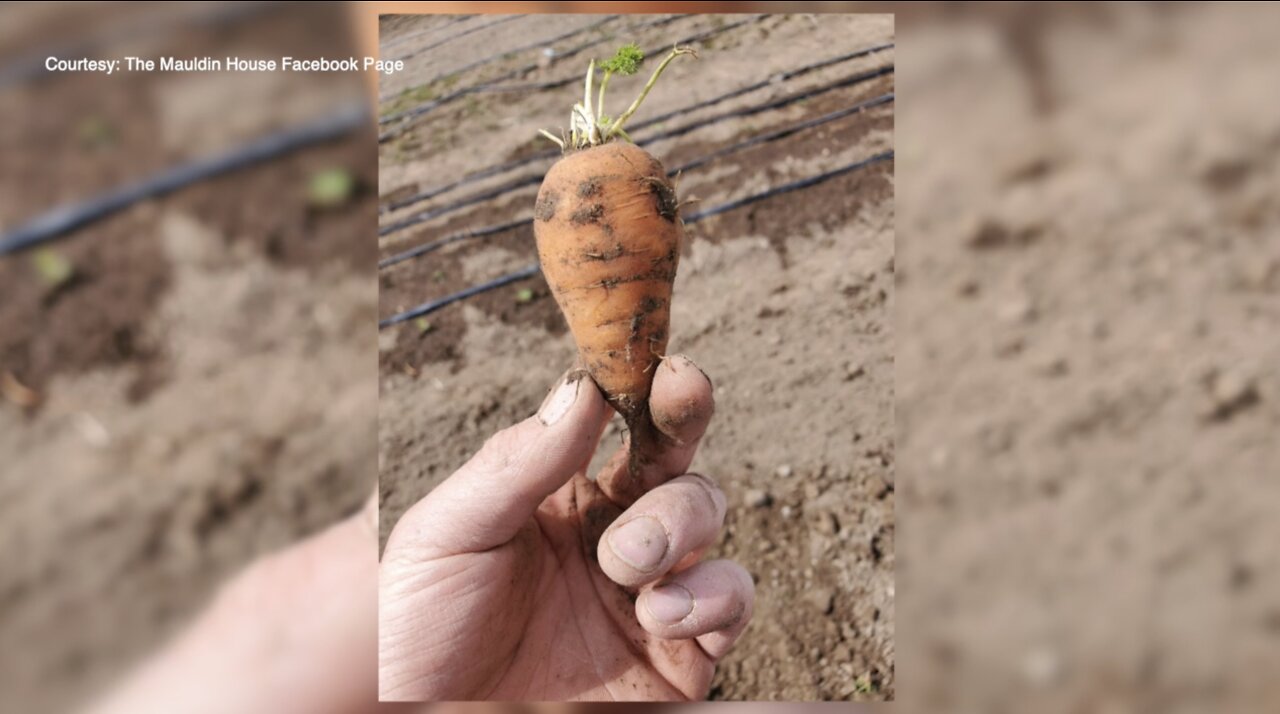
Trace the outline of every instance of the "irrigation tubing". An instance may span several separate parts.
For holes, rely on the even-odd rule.
[[[492,80],[456,91],[444,96],[379,119],[379,125],[404,120],[412,120],[433,110],[467,95],[484,91],[491,91],[502,82],[537,68],[538,63],[531,63]],[[749,23],[761,21],[770,15],[761,14],[698,33],[676,41],[677,45],[698,42]],[[394,129],[379,134],[379,143],[384,142],[398,135],[412,124],[408,121],[404,121]],[[575,75],[547,83],[547,87],[561,87],[581,79]],[[563,53],[560,57],[568,57],[604,40],[595,40]],[[663,51],[669,47],[665,42],[662,46],[645,50],[646,56]],[[523,85],[510,85],[511,90],[523,89]],[[504,87],[497,91],[507,91]]]
[[[379,116],[378,125],[404,121],[401,125],[378,135],[378,141],[383,142],[390,138],[395,137],[410,125],[407,121],[444,105],[498,83],[531,72],[539,67],[539,63],[533,61],[508,72],[470,87],[465,87],[436,98],[386,116]],[[549,45],[580,34],[585,29],[596,29],[619,15],[608,15],[610,16],[585,28],[575,29],[560,36],[545,40],[540,44]],[[552,64],[575,55],[591,46],[599,44],[604,41],[602,37],[557,53],[552,60]]]
[[[818,175],[779,186],[760,193],[732,201],[694,213],[683,220],[687,225],[747,205],[779,195],[810,187],[880,162],[894,159],[894,152],[890,150],[875,155],[871,157]]]
[[[599,27],[622,16],[620,15],[608,15],[601,20],[548,39],[537,41],[478,60],[458,68],[438,74],[424,81],[413,88],[428,86],[440,80],[466,72],[494,62],[502,58],[525,51],[554,44]],[[379,97],[379,101],[383,102],[391,100],[404,92],[398,92],[385,95]],[[550,59],[554,63],[561,54],[557,53]]]
[[[804,189],[867,167],[894,158],[894,151],[889,150],[870,157],[814,176],[785,184],[695,213],[683,219],[686,225],[747,205],[783,194]],[[539,265],[535,263],[520,270],[441,298],[426,302],[409,310],[384,319],[379,322],[379,329],[391,326],[432,313],[455,302],[532,277],[540,271]]]
[[[893,72],[895,67],[889,65],[839,79],[829,84],[796,93],[759,105],[737,110],[732,110],[694,121],[636,141],[637,146],[647,146],[655,142],[681,136],[709,125],[730,119],[749,116],[784,107],[802,100],[868,81]],[[507,183],[494,189],[470,196],[455,203],[417,213],[379,228],[378,235],[382,237],[433,219],[459,209],[522,187],[536,183],[540,178],[530,176]],[[415,196],[395,204],[402,207],[410,204]]]
[[[140,201],[164,195],[206,179],[278,157],[307,146],[331,141],[368,124],[369,115],[363,103],[346,106],[331,114],[311,123],[267,135],[231,152],[201,159],[171,169],[81,202],[55,208],[0,237],[0,256],[48,241],[110,215]]]
[[[856,104],[846,108],[825,114],[789,127],[759,135],[692,160],[672,169],[668,174],[674,174],[698,168],[714,160],[748,148],[791,136],[799,132],[812,128],[894,101],[895,97],[894,93],[888,93]]]
[[[379,270],[389,267],[395,264],[433,252],[447,245],[464,240],[489,236],[518,228],[532,223],[532,219],[526,218],[473,230],[456,233],[441,239],[424,244],[380,260],[378,266]]]
[[[724,120],[750,116],[780,108],[836,90],[862,83],[894,72],[894,65],[888,65],[840,79],[828,84],[802,91],[762,104],[742,109],[724,112],[671,129],[638,141],[639,145],[647,145],[657,141],[668,139],[683,135],[704,127]]]
[[[506,55],[560,41],[566,38],[598,27],[608,21],[622,16],[612,15],[603,20],[589,26],[546,41],[525,46],[463,67],[436,78],[437,79],[467,71],[488,63]],[[590,47],[612,39],[615,35],[609,35],[562,52],[556,52],[550,58],[550,65],[577,54]],[[688,15],[677,15],[646,22],[627,28],[622,32],[631,33],[667,24]],[[478,85],[477,92],[488,92],[509,91],[508,87],[512,89],[522,89],[526,85],[507,85],[493,86],[495,80]],[[527,65],[525,70],[533,69],[536,65]],[[515,75],[507,74],[507,79]],[[555,86],[563,86],[562,82]]]
[[[788,71],[777,74],[765,80],[733,90],[712,98],[664,114],[649,118],[633,126],[631,130],[636,131],[668,120],[672,118],[718,104],[733,98],[765,88],[825,68],[864,57],[893,48],[894,43],[886,43],[819,61]]]
[[[673,176],[702,166],[714,160],[751,147],[788,137],[800,132],[894,101],[895,93],[888,93],[818,117],[781,129],[756,136],[692,160],[668,170],[668,175]],[[378,265],[380,270],[404,261],[422,256],[456,242],[474,238],[485,237],[531,224],[532,220],[527,218],[506,223],[453,234],[441,239],[429,242],[390,256],[381,260]],[[539,175],[521,181],[540,182],[543,177]]]
[[[458,23],[467,21],[476,17],[476,15],[460,15],[448,19],[435,27],[429,28],[408,33],[387,42],[380,48],[384,51],[398,46],[410,40],[429,35]]]
[[[379,329],[397,324],[426,315],[450,304],[509,284],[535,276],[540,272],[539,264],[535,263],[520,270],[485,283],[471,287],[445,297],[425,303],[405,312],[393,316],[379,322]]]
[[[422,53],[479,31],[522,18],[519,15],[504,16],[461,31],[456,34],[448,36],[426,46],[408,52],[393,58],[392,61],[401,61],[410,59]]]
[[[639,123],[633,130],[639,129],[722,102],[778,82],[782,82],[818,69],[872,54],[894,46],[890,43],[860,50],[813,63],[785,72],[770,79],[728,92]],[[559,154],[558,150],[551,150],[488,167],[465,175],[455,182],[417,193],[390,205],[386,210],[396,210],[426,200],[464,185],[515,169],[542,159],[552,158]]]
[[[495,82],[484,83],[475,87],[475,92],[500,93],[549,90],[584,81],[581,76],[572,75],[558,79],[540,82],[517,84],[499,84]],[[687,37],[672,43],[676,46],[698,42],[754,21],[758,22],[769,17],[768,13],[750,17],[724,26],[707,30]],[[645,57],[654,56],[667,51],[671,45],[664,44],[643,50],[642,53]]]

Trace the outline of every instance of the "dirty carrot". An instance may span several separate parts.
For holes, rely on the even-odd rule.
[[[559,138],[543,130],[542,134],[561,146],[565,154],[546,174],[535,202],[534,227],[542,271],[568,323],[578,349],[578,360],[626,422],[630,442],[629,485],[619,485],[611,495],[634,499],[640,471],[658,443],[647,405],[655,369],[666,351],[672,289],[684,232],[675,191],[660,161],[632,143],[623,128],[670,62],[681,55],[695,55],[692,49],[676,47],[661,62],[635,101],[615,120],[604,113],[605,90],[612,76],[634,74],[644,58],[635,44],[625,46],[599,67],[603,71],[598,95],[592,97],[597,64],[592,60],[586,75],[583,101],[572,108],[569,133]]]

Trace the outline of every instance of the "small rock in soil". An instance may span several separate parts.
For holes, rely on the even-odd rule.
[[[829,511],[824,511],[819,513],[815,521],[815,525],[818,532],[828,535],[833,535],[839,531],[837,517]]]
[[[1028,323],[1034,321],[1036,314],[1035,306],[1032,300],[1026,296],[1018,296],[1001,305],[998,311],[999,317],[1004,321],[1010,323]]]
[[[1229,371],[1211,375],[1209,389],[1210,403],[1204,415],[1207,419],[1216,421],[1228,419],[1237,413],[1254,405],[1259,401],[1259,394],[1256,385],[1252,379],[1238,372]]]
[[[762,489],[750,489],[745,492],[744,501],[748,507],[757,508],[765,508],[772,504],[772,496],[766,491]]]
[[[793,467],[788,464],[784,464],[775,469],[775,475],[779,478],[785,479],[791,477],[793,474]]]
[[[834,589],[827,587],[815,589],[808,594],[807,599],[818,611],[824,614],[829,614],[833,611],[835,594]]]
[[[1042,359],[1034,365],[1034,369],[1037,374],[1048,377],[1056,377],[1065,375],[1068,371],[1068,364],[1066,359],[1060,356],[1051,356]]]

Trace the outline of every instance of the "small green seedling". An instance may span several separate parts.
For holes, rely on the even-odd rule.
[[[32,257],[32,264],[42,282],[50,289],[56,289],[64,285],[75,276],[75,268],[71,261],[61,254],[50,248],[44,248],[35,252]]]
[[[100,116],[89,116],[80,121],[76,127],[77,138],[82,147],[89,149],[100,149],[112,146],[116,143],[116,131],[108,120]]]
[[[346,204],[354,195],[356,184],[355,178],[347,170],[340,168],[331,168],[315,173],[310,177],[308,185],[308,201],[311,206],[317,208],[333,208]]]
[[[516,291],[515,299],[518,304],[526,304],[532,301],[534,297],[534,293],[532,289],[524,288]]]
[[[428,333],[433,329],[433,325],[424,317],[420,317],[415,320],[414,324],[417,329],[420,336]]]

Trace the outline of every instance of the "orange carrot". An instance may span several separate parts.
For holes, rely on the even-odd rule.
[[[632,484],[656,445],[656,432],[647,407],[655,367],[666,352],[672,288],[684,233],[675,192],[660,161],[628,141],[623,127],[671,59],[693,51],[677,47],[659,66],[637,100],[615,121],[603,114],[604,87],[613,73],[632,74],[642,58],[633,44],[603,65],[605,72],[596,110],[591,107],[594,61],[587,75],[584,103],[574,107],[571,135],[563,141],[543,132],[563,147],[566,153],[545,176],[535,204],[534,227],[542,271],[568,323],[577,346],[580,361],[612,405],[623,416],[629,431]],[[611,494],[629,501],[641,494],[630,492]]]

